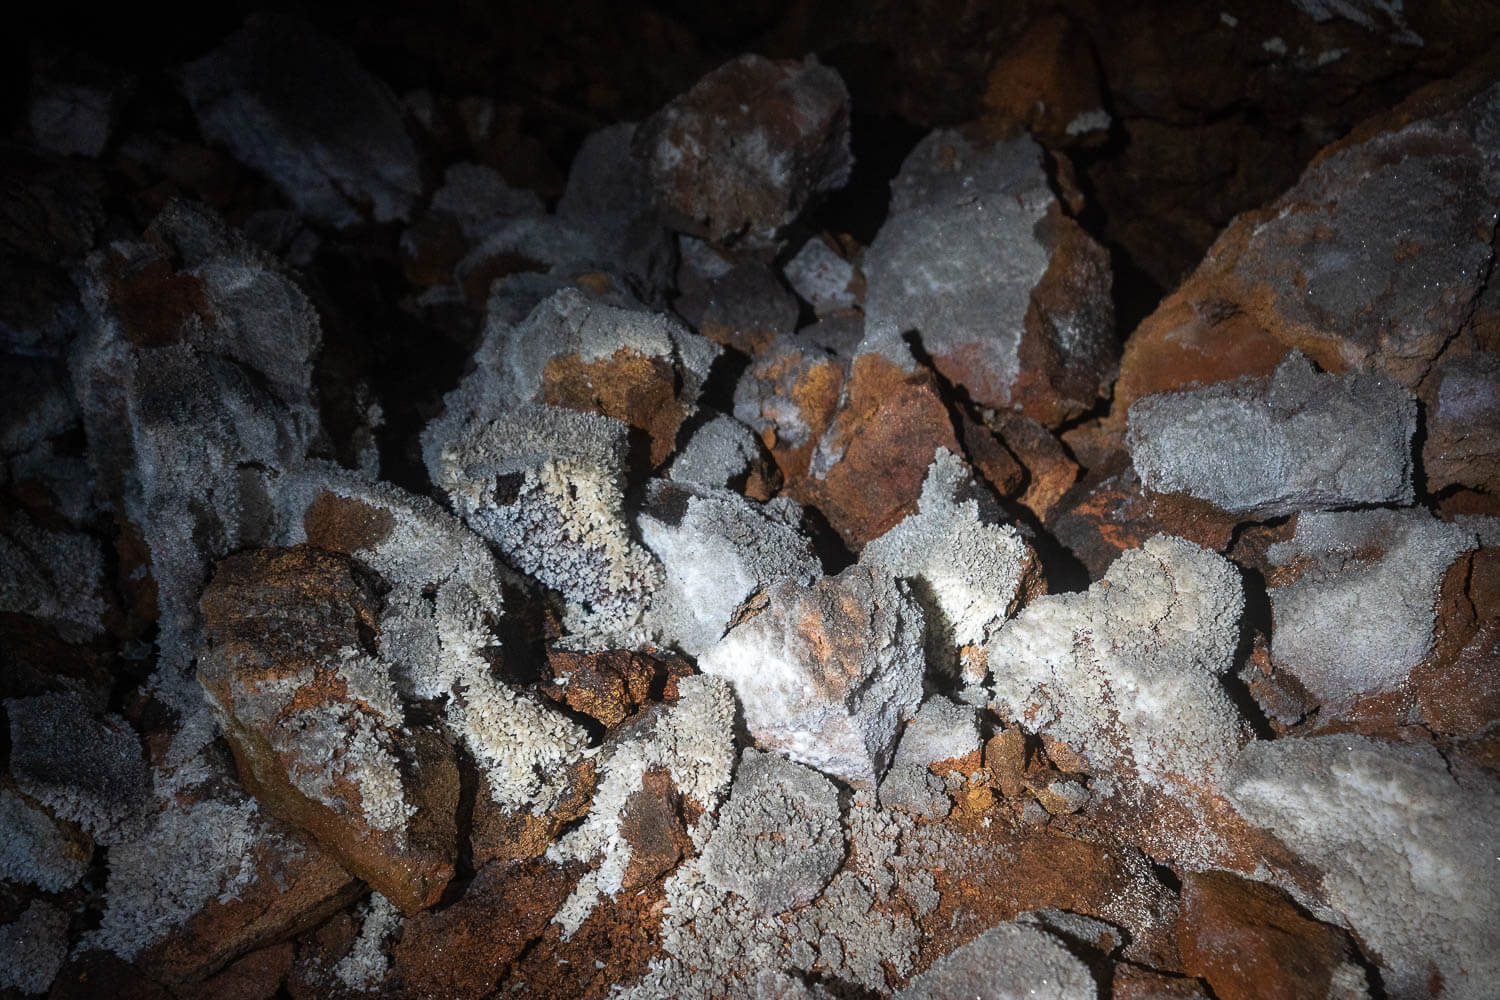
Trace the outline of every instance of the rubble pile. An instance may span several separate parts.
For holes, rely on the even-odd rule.
[[[652,68],[619,36],[586,86],[563,73],[583,37],[527,26],[558,61],[530,109],[479,95],[453,60],[425,86],[410,79],[430,54],[511,43],[428,34],[372,15],[354,37],[290,14],[255,13],[163,72],[131,76],[38,41],[0,188],[0,997],[871,1000],[1258,998],[1483,1000],[1500,980],[1500,283],[1493,278],[1500,203],[1500,54],[1482,55],[1471,27],[1392,4],[1301,2],[1207,15],[1194,4],[1151,45],[1137,14],[1080,4],[1024,4],[1008,16],[858,4],[838,36],[818,4],[654,13],[642,31],[680,60]],[[1217,71],[1173,69],[1167,49],[1219,53]],[[1173,187],[1153,173],[1186,145]],[[758,38],[736,57],[707,42]]]

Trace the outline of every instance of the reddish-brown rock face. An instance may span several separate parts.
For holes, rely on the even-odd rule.
[[[866,355],[855,361],[842,408],[813,453],[811,475],[789,488],[800,501],[819,507],[852,550],[858,550],[915,510],[924,477],[938,448],[960,452],[950,416],[931,375],[922,371],[907,372],[880,355]]]
[[[1360,982],[1364,972],[1342,969],[1351,955],[1345,932],[1307,918],[1284,892],[1262,883],[1251,882],[1221,871],[1186,875],[1183,880],[1182,908],[1177,923],[1178,940],[1186,971],[1207,981],[1217,995],[1225,1000],[1310,1000],[1326,998],[1337,974],[1343,983],[1352,971]]]
[[[202,599],[207,647],[199,658],[198,678],[217,706],[245,782],[269,812],[306,831],[399,906],[414,911],[437,901],[453,873],[459,781],[453,750],[435,730],[407,727],[403,709],[385,667],[364,651],[369,636],[379,631],[377,581],[349,558],[309,547],[247,552],[224,561]]]

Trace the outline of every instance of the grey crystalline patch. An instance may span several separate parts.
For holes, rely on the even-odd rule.
[[[935,962],[927,971],[915,977],[906,989],[897,994],[898,1000],[1009,1000],[1095,1000],[1098,988],[1090,971],[1057,938],[1034,926],[1018,922],[997,925]]]
[[[900,339],[904,331],[917,330],[929,355],[956,355],[969,349],[997,393],[1005,399],[1020,370],[1019,348],[1032,292],[1047,269],[1051,255],[1034,232],[1053,200],[1042,166],[1040,149],[1027,137],[980,151],[955,131],[939,130],[926,137],[907,158],[893,187],[890,214],[862,262],[868,285],[865,306],[867,334],[860,353],[879,353],[909,371],[913,363]]]
[[[1325,717],[1348,712],[1360,696],[1397,690],[1432,649],[1438,597],[1445,571],[1459,555],[1478,544],[1472,530],[1438,520],[1422,509],[1302,514],[1291,539],[1269,547],[1272,566],[1307,564],[1294,584],[1269,590],[1274,617],[1270,652],[1277,665],[1293,674],[1322,705]]]
[[[1224,381],[1201,388],[1146,396],[1130,406],[1126,443],[1145,489],[1159,493],[1184,493],[1209,502],[1227,512],[1269,518],[1296,512],[1365,504],[1413,502],[1412,439],[1416,429],[1416,402],[1412,395],[1389,377],[1373,374],[1319,374],[1300,353],[1291,352],[1270,377]]]
[[[810,902],[820,894],[845,857],[837,788],[827,778],[780,755],[748,750],[743,753],[729,798],[703,856],[704,876],[719,888],[736,893],[761,914],[774,914]]]
[[[1264,826],[1323,873],[1322,891],[1328,903],[1379,959],[1384,986],[1392,996],[1427,996],[1434,972],[1442,978],[1444,1000],[1480,1000],[1493,995],[1500,968],[1500,836],[1500,788],[1491,777],[1475,771],[1460,784],[1437,751],[1425,745],[1385,743],[1362,736],[1346,734],[1251,743],[1233,766],[1227,785],[1229,799],[1251,822]]]

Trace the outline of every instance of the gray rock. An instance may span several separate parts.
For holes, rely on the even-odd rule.
[[[1162,393],[1137,400],[1129,409],[1126,443],[1145,489],[1160,493],[1183,493],[1211,503],[1229,513],[1268,518],[1296,512],[1362,504],[1411,503],[1413,496],[1411,440],[1416,428],[1416,404],[1411,394],[1389,377],[1373,374],[1319,374],[1301,353],[1292,352],[1269,378],[1241,378],[1186,391]]]
[[[900,1000],[1014,1000],[1093,1000],[1099,990],[1088,968],[1057,939],[1039,928],[1018,922],[1002,924],[992,928],[938,960],[897,995]]]

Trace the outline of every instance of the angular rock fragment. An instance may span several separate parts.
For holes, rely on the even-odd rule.
[[[616,123],[586,136],[569,169],[567,186],[557,204],[558,218],[590,234],[599,246],[599,255],[637,280],[643,290],[668,287],[677,252],[670,233],[665,228],[643,165],[630,151],[637,127],[630,123]]]
[[[623,516],[623,476],[626,428],[612,418],[541,404],[518,406],[491,420],[474,422],[461,436],[441,445],[434,476],[468,525],[495,545],[508,563],[561,593],[569,603],[572,630],[585,632],[629,629],[635,624],[658,583],[660,571],[647,552],[633,540]]]
[[[1221,234],[1195,273],[1161,304],[1128,341],[1114,395],[1114,413],[1121,414],[1141,397],[1199,382],[1269,374],[1290,349],[1300,350],[1328,371],[1381,372],[1414,391],[1438,355],[1463,330],[1488,275],[1493,254],[1490,231],[1500,195],[1489,139],[1497,85],[1492,77],[1472,73],[1449,87],[1430,89],[1322,151],[1288,192],[1259,209],[1242,214]]]
[[[807,474],[813,451],[834,419],[848,378],[848,360],[862,336],[863,324],[857,317],[841,317],[803,329],[794,336],[781,338],[761,352],[752,362],[736,385],[734,415],[759,435],[787,479],[794,482]]]
[[[346,471],[315,467],[281,481],[275,498],[281,527],[275,541],[284,545],[310,544],[349,556],[378,573],[384,589],[377,628],[371,637],[379,659],[404,698],[441,703],[443,726],[479,765],[491,801],[502,810],[543,817],[578,790],[577,765],[588,740],[586,731],[536,698],[494,677],[493,662],[503,654],[495,628],[504,603],[498,566],[485,545],[450,514],[428,501],[386,484],[371,484]]]
[[[1321,894],[1327,905],[1345,920],[1379,966],[1382,985],[1391,995],[1429,996],[1473,1000],[1489,995],[1500,969],[1500,898],[1492,891],[1500,877],[1496,832],[1500,819],[1500,789],[1491,777],[1476,773],[1456,780],[1437,751],[1422,745],[1385,743],[1354,734],[1253,742],[1238,759],[1228,777],[1229,799],[1253,822],[1267,827],[1322,873]]]
[[[751,737],[761,749],[774,750],[852,784],[873,788],[887,765],[901,724],[914,714],[921,700],[924,669],[922,614],[904,585],[858,564],[837,575],[805,586],[790,578],[773,583],[747,605],[725,637],[698,657],[701,671],[730,680],[740,701]]]
[[[668,477],[675,481],[707,487],[736,489],[753,499],[768,500],[782,480],[780,474],[770,460],[760,440],[748,427],[731,416],[719,414],[697,429],[677,453],[667,471]]]
[[[151,781],[137,733],[117,715],[95,713],[76,693],[58,693],[6,701],[5,709],[10,721],[10,769],[19,789],[62,819],[77,823],[93,837],[107,844],[123,838],[136,825],[149,797]]]
[[[657,481],[651,484],[638,523],[642,541],[662,564],[662,582],[653,599],[649,620],[662,641],[696,657],[721,640],[748,602],[770,585],[785,578],[806,586],[822,575],[822,566],[809,541],[799,530],[802,512],[791,500],[779,499],[762,506],[726,490]]]
[[[756,356],[776,339],[793,333],[799,317],[799,305],[763,254],[722,252],[686,236],[679,238],[685,252],[677,277],[678,295],[671,304],[674,311],[710,341]]]
[[[86,871],[92,854],[92,844],[87,836],[80,836],[76,829],[70,831],[45,811],[8,787],[0,787],[0,828],[7,834],[0,846],[0,879],[17,884],[29,884],[48,892],[59,892],[76,884]]]
[[[944,781],[931,771],[931,766],[976,754],[981,747],[977,711],[970,706],[962,706],[940,695],[932,695],[904,729],[890,768],[879,787],[879,800],[882,807],[941,819],[948,814],[951,804],[946,794]]]
[[[853,262],[836,252],[826,240],[815,237],[807,241],[803,246],[784,266],[783,272],[787,282],[802,300],[808,303],[821,318],[855,307],[863,300],[864,281],[862,273]]]
[[[1182,493],[1210,502],[1226,512],[1268,518],[1295,512],[1364,504],[1411,503],[1413,496],[1411,441],[1416,429],[1416,407],[1411,394],[1388,378],[1365,374],[1320,375],[1302,355],[1293,351],[1268,378],[1216,383],[1205,388],[1153,395],[1137,401],[1130,407],[1127,446],[1145,489],[1158,493]]]
[[[97,540],[84,533],[55,530],[39,524],[21,511],[0,510],[0,613],[23,616],[54,631],[64,642],[79,643],[100,637],[105,631],[106,604],[103,553]]]
[[[443,285],[453,281],[455,268],[491,231],[508,219],[542,215],[545,209],[535,193],[512,188],[499,172],[490,167],[471,163],[457,163],[446,169],[443,185],[434,192],[429,207],[402,233],[401,244],[404,271],[413,283],[424,286]]]
[[[923,483],[919,512],[908,516],[893,529],[865,546],[860,563],[907,582],[923,609],[930,639],[929,656],[933,665],[959,660],[964,681],[973,685],[982,682],[985,672],[981,647],[1024,598],[1036,590],[1038,566],[1033,552],[1013,527],[999,523],[999,509],[973,479],[964,461],[950,452],[939,449]]]
[[[729,799],[702,857],[704,877],[720,888],[738,894],[759,914],[775,914],[812,902],[823,890],[845,857],[837,786],[817,772],[791,762],[778,753],[762,753],[751,749],[743,752]]]
[[[640,125],[632,142],[664,207],[688,227],[716,243],[738,241],[751,245],[770,245],[818,194],[841,187],[850,172],[848,93],[839,75],[810,57],[803,62],[770,60],[747,54],[716,69]]]
[[[679,698],[675,705],[658,706],[640,720],[616,732],[600,756],[598,789],[584,822],[556,841],[546,854],[555,863],[598,860],[597,867],[585,874],[554,918],[567,938],[577,931],[603,895],[612,896],[642,883],[641,872],[633,869],[655,849],[681,850],[652,841],[679,839],[670,831],[659,828],[678,811],[677,798],[692,803],[699,813],[715,809],[729,787],[736,759],[733,735],[735,714],[734,695],[728,684],[718,678],[693,676],[678,681]],[[670,795],[665,815],[649,827],[640,823],[641,792],[662,778],[660,791]],[[651,873],[657,876],[677,862],[673,855],[662,870]]]
[[[807,475],[792,480],[789,493],[806,505],[818,507],[852,550],[857,551],[915,511],[928,467],[938,448],[960,453],[949,412],[930,373],[892,361],[879,353],[859,356],[841,396],[837,414],[812,450]]]
[[[1291,539],[1271,546],[1267,556],[1279,568],[1268,591],[1274,616],[1270,647],[1274,665],[1291,673],[1322,708],[1322,717],[1346,718],[1362,699],[1408,688],[1412,672],[1432,653],[1440,589],[1449,566],[1464,552],[1477,546],[1475,535],[1459,525],[1438,521],[1423,510],[1412,509],[1302,514]]]
[[[269,479],[298,467],[327,443],[313,388],[313,362],[322,340],[318,318],[310,302],[277,264],[202,208],[174,201],[153,221],[142,242],[118,242],[90,257],[83,279],[91,325],[73,349],[70,366],[101,491],[144,535],[160,613],[156,688],[185,719],[202,713],[202,701],[186,675],[199,624],[197,601],[212,562],[238,548],[258,543],[268,529],[265,499]]]
[[[1244,601],[1237,570],[1226,560],[1180,539],[1159,535],[1120,557],[1102,580],[1084,593],[1040,597],[998,631],[986,647],[996,710],[1029,730],[1066,743],[1101,773],[1132,772],[1147,783],[1165,785],[1181,782],[1217,785],[1246,734],[1238,713],[1218,679],[1230,667],[1238,638],[1238,620]]]
[[[432,730],[410,729],[388,666],[372,654],[367,637],[380,628],[380,600],[375,584],[350,559],[308,547],[248,551],[222,562],[203,597],[206,645],[198,657],[198,676],[235,751],[242,778],[270,812],[313,835],[355,873],[408,912],[436,903],[453,874],[457,848],[455,821],[459,792],[457,768],[450,747]]]
[[[902,1000],[947,1000],[960,996],[977,1000],[1090,1000],[1097,995],[1097,984],[1088,969],[1060,940],[1040,929],[1019,922],[995,926],[939,960],[896,995]]]
[[[69,914],[46,900],[37,899],[28,904],[15,920],[0,925],[0,989],[13,990],[26,995],[44,994],[48,991],[67,957]]]
[[[252,15],[221,47],[184,68],[183,87],[206,139],[228,146],[241,162],[266,174],[300,211],[323,224],[343,228],[361,222],[368,214],[379,223],[405,218],[422,191],[417,150],[405,130],[397,99],[384,84],[367,73],[350,50],[293,17],[269,12]]]
[[[890,214],[865,256],[867,350],[900,353],[902,335],[914,329],[936,368],[981,406],[1022,410],[1045,424],[1056,425],[1093,407],[1106,391],[1117,357],[1108,254],[1064,214],[1049,189],[1039,147],[1026,137],[980,149],[953,131],[935,131],[910,153],[893,185]]]
[[[653,691],[672,699],[676,696],[675,682],[694,674],[692,666],[686,659],[661,651],[606,650],[596,653],[582,653],[553,647],[547,653],[548,669],[553,678],[552,686],[540,688],[543,695],[566,704],[572,710],[583,713],[608,728],[618,725],[653,701]]]

